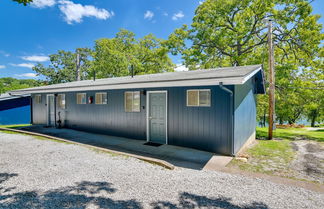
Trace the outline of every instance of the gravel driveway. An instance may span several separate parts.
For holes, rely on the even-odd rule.
[[[37,139],[30,136],[11,134],[0,132],[0,208],[171,208],[273,208],[324,208],[324,195],[299,188],[276,184],[263,180],[238,176],[212,171],[201,171],[178,168],[172,171],[135,159],[101,153],[81,146]]]

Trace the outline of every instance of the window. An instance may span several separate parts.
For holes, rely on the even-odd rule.
[[[140,92],[138,91],[134,91],[132,92],[125,92],[125,111],[128,112],[140,112]]]
[[[95,96],[95,103],[98,104],[107,104],[107,93],[96,93]]]
[[[40,100],[42,99],[41,95],[35,95],[35,99],[34,97],[35,101],[36,102],[34,103],[39,104],[43,101]]]
[[[65,109],[65,94],[58,94],[58,104],[59,108]]]
[[[200,90],[187,90],[187,106],[210,106],[210,89],[202,89]]]
[[[86,104],[86,93],[77,93],[77,104]]]

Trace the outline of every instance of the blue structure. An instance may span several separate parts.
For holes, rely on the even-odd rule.
[[[29,124],[31,120],[30,95],[15,96],[11,96],[8,94],[4,94],[0,95],[0,125],[22,124]]]
[[[262,65],[247,66],[182,72],[176,72],[94,80],[72,82],[14,91],[10,92],[15,95],[30,93],[32,97],[32,123],[51,126],[57,126],[130,138],[157,143],[189,147],[227,155],[236,155],[244,145],[255,138],[256,116],[256,95],[265,93]]]

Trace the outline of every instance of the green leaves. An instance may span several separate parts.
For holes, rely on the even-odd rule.
[[[15,1],[21,4],[24,4],[25,6],[30,3],[34,1],[32,0],[12,0]]]
[[[0,94],[13,90],[20,89],[28,88],[33,87],[39,86],[44,84],[43,82],[34,80],[35,79],[18,79],[7,77],[3,78],[0,78]]]
[[[155,73],[170,71],[173,71],[174,65],[168,55],[169,49],[164,46],[164,42],[160,39],[157,39],[154,35],[150,34],[138,40],[135,39],[135,34],[129,31],[123,29],[113,38],[106,38],[100,39],[95,42],[94,59],[93,65],[98,77],[101,78],[131,75],[130,68],[133,65],[134,73],[135,75]]]
[[[164,41],[155,37],[154,35],[150,34],[140,39],[136,39],[134,33],[123,29],[118,32],[114,38],[103,38],[95,41],[95,45],[93,50],[86,48],[79,48],[74,52],[60,50],[55,54],[50,55],[50,63],[47,67],[39,63],[32,69],[40,75],[44,75],[50,84],[69,82],[76,80],[76,58],[77,52],[80,56],[81,63],[80,67],[81,75],[81,80],[88,79],[92,77],[95,71],[97,78],[103,78],[125,76],[131,76],[130,67],[133,66],[135,76],[136,75],[173,71],[174,65],[168,55],[169,49],[165,46]]]
[[[76,52],[72,52],[61,50],[59,50],[57,54],[53,54],[49,56],[51,63],[47,67],[42,64],[38,63],[33,69],[37,74],[45,76],[49,84],[53,84],[60,83],[75,81],[76,79],[76,57],[79,52],[81,64],[80,67],[81,76],[81,80],[89,78],[91,75],[92,63],[90,59],[90,56],[92,52],[89,48],[77,48]]]
[[[199,66],[203,68],[221,66],[244,65],[256,62],[254,57],[261,53],[259,49],[266,50],[267,37],[266,20],[270,17],[274,22],[274,40],[275,44],[284,56],[294,55],[290,59],[300,60],[307,56],[307,59],[314,59],[320,51],[319,46],[324,34],[321,33],[322,25],[317,23],[318,15],[311,14],[312,8],[307,0],[293,0],[289,1],[275,0],[207,0],[197,8],[190,28],[184,25],[183,27],[176,30],[169,36],[168,45],[174,54],[181,53],[186,65],[193,69]],[[267,59],[262,58],[257,61],[260,63]]]

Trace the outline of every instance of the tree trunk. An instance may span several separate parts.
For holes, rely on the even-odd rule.
[[[315,109],[315,112],[314,110],[311,116],[311,127],[315,127],[316,119],[318,115],[318,113]]]
[[[279,118],[279,124],[282,125],[283,125],[283,119],[281,118]]]
[[[263,127],[267,126],[266,125],[266,108],[264,109],[263,120]]]

